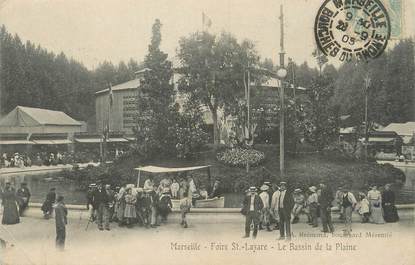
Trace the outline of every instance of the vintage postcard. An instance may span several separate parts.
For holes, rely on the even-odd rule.
[[[90,265],[169,264],[176,265],[335,264],[414,265],[415,258],[415,0],[43,0],[0,0],[0,265]]]

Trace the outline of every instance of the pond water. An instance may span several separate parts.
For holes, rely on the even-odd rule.
[[[86,192],[80,189],[78,184],[76,182],[64,179],[56,179],[56,173],[33,173],[27,174],[16,174],[2,175],[0,178],[0,186],[4,186],[5,181],[10,181],[16,188],[19,187],[21,182],[26,182],[32,194],[32,202],[42,203],[44,200],[49,189],[55,187],[58,195],[63,195],[67,204],[76,204],[81,205],[86,204]],[[415,165],[411,166],[396,166],[405,172],[406,177],[406,181],[403,188],[397,192],[397,203],[408,202],[415,203]],[[231,193],[225,195],[225,208],[240,208],[243,198],[243,194]]]
[[[3,175],[0,179],[0,186],[4,186],[5,182],[7,181],[11,182],[13,186],[17,189],[22,182],[26,182],[30,190],[32,195],[31,202],[42,203],[46,197],[46,195],[50,188],[55,187],[57,195],[63,195],[67,204],[86,204],[86,195],[85,191],[80,190],[78,184],[72,181],[64,179],[56,179],[56,174],[52,173],[36,173],[24,174],[18,173],[20,174]]]

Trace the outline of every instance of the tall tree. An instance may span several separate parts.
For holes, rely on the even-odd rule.
[[[170,82],[173,74],[171,62],[167,60],[168,55],[160,50],[161,36],[161,29],[162,25],[159,19],[156,19],[152,27],[152,36],[150,45],[148,47],[148,53],[145,58],[144,65],[149,71],[145,72],[141,93],[138,98],[138,110],[136,134],[137,134],[137,142],[146,155],[150,156],[162,153],[167,154],[175,151],[175,133],[175,123],[177,119],[178,112],[178,108],[175,103],[175,93],[173,84]]]
[[[229,113],[231,108],[237,106],[238,100],[238,94],[243,95],[243,83],[244,73],[248,67],[252,67],[256,65],[259,59],[251,41],[243,41],[240,45],[237,41],[230,33],[223,33],[218,37],[207,32],[198,32],[190,35],[188,38],[182,38],[179,42],[179,48],[178,53],[181,63],[181,77],[179,80],[179,90],[189,96],[189,100],[200,103],[208,108],[212,116],[213,126],[214,144],[218,144],[220,141],[218,114],[220,108]]]

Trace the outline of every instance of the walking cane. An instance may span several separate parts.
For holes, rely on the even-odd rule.
[[[88,222],[86,226],[85,230],[86,232],[88,228],[90,223],[93,222],[92,217],[91,215],[88,220]]]
[[[87,225],[86,226],[85,230],[86,232],[88,228],[90,223],[94,222],[93,213],[94,215],[94,209],[92,209],[92,213],[91,213],[89,218],[88,221]]]

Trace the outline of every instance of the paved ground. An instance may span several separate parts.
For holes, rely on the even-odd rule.
[[[189,214],[190,228],[184,229],[179,226],[179,217],[176,213],[170,218],[169,223],[155,229],[136,227],[130,229],[113,225],[111,231],[99,231],[93,223],[86,232],[87,217],[85,212],[75,211],[70,212],[66,250],[58,253],[54,247],[55,228],[53,220],[42,220],[39,209],[32,209],[19,225],[0,226],[0,238],[13,242],[15,246],[2,251],[0,258],[4,264],[66,264],[82,265],[109,264],[181,264],[264,264],[266,260],[291,264],[386,264],[413,265],[415,258],[414,211],[401,212],[401,222],[392,224],[379,225],[354,223],[353,228],[354,238],[341,237],[342,223],[336,223],[336,233],[325,238],[320,238],[323,234],[303,223],[293,225],[294,238],[292,242],[276,241],[278,231],[269,232],[261,231],[256,240],[242,238],[244,220],[240,214],[223,213],[219,214]],[[181,244],[191,245],[194,249],[200,246],[200,250],[179,250]],[[367,237],[366,232],[374,233],[384,237]],[[315,250],[317,244],[322,245],[322,250]],[[332,245],[332,250],[327,250],[326,244]],[[301,232],[310,234],[301,236]]]

